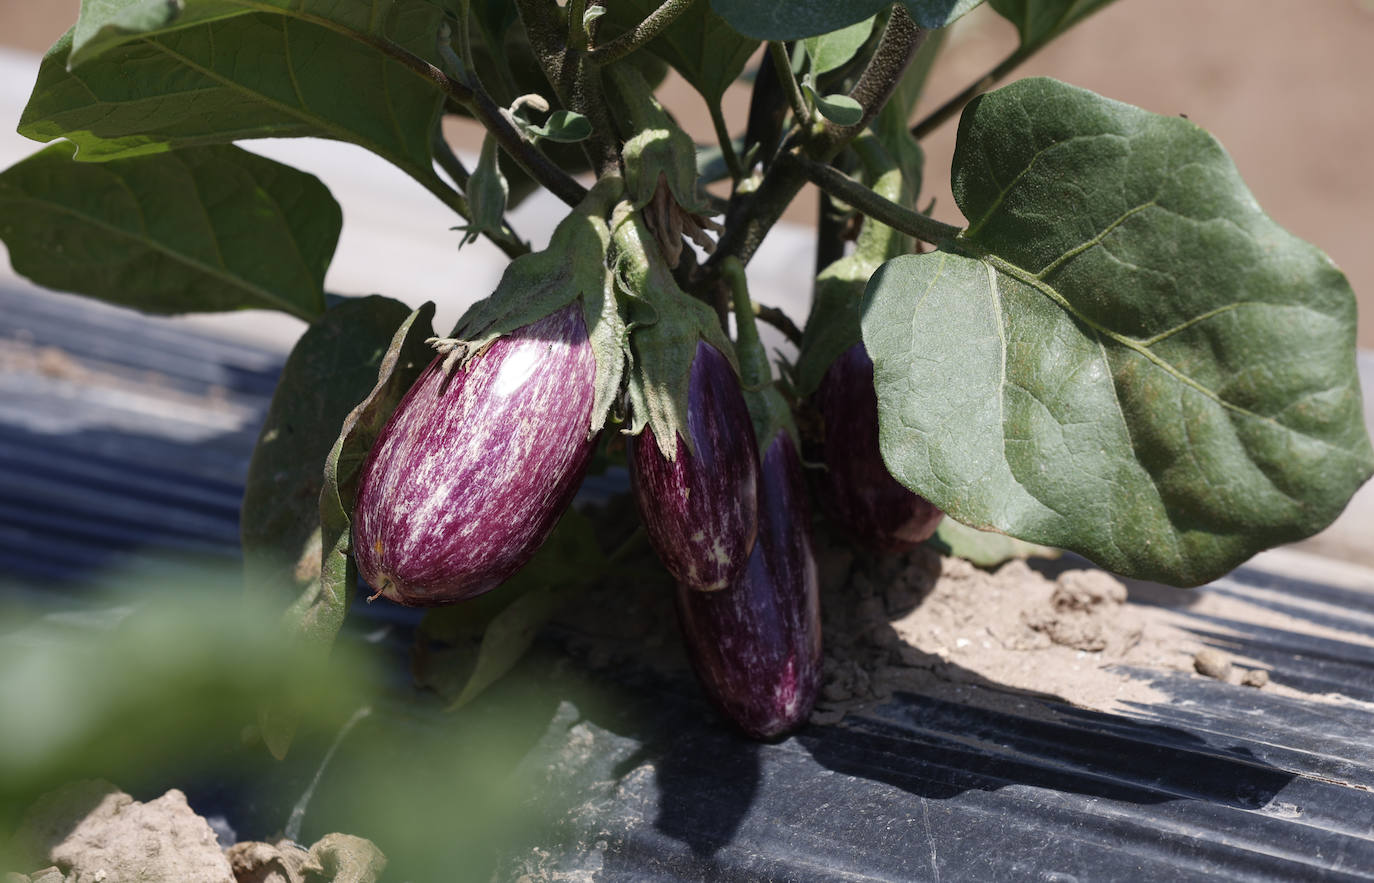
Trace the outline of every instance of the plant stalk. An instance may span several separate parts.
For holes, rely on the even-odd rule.
[[[959,112],[971,101],[980,94],[990,88],[1037,51],[1039,45],[1028,50],[1024,47],[1019,48],[983,76],[919,121],[911,130],[912,136],[918,140],[923,138]]]
[[[747,194],[736,194],[726,218],[726,229],[705,269],[712,274],[718,273],[722,260],[733,255],[746,264],[765,236],[809,178],[798,158],[803,149],[812,160],[827,163],[851,140],[864,130],[898,85],[904,71],[928,32],[917,26],[902,6],[896,6],[873,55],[850,94],[864,110],[863,117],[853,126],[841,127],[827,121],[816,129],[797,132],[790,138],[756,190]]]
[[[791,109],[798,125],[803,131],[809,130],[811,125],[811,115],[794,73],[784,43],[773,41],[768,43],[768,52],[779,81],[782,84]]]
[[[596,47],[588,53],[593,64],[603,66],[611,64],[628,56],[657,37],[683,12],[696,0],[666,0],[660,6],[647,16],[636,27],[601,46]]]
[[[796,160],[812,182],[829,194],[847,203],[862,213],[898,231],[935,245],[955,237],[961,232],[961,228],[944,223],[904,207],[876,193],[871,189],[829,165],[812,160],[804,156],[798,156]]]
[[[710,108],[710,113],[713,125],[722,153],[724,161],[733,181],[737,183],[743,178],[744,174],[740,159],[736,151],[721,109],[720,104],[713,104]]]

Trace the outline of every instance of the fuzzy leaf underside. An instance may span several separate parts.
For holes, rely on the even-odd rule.
[[[95,27],[78,66],[73,66],[73,31],[63,37],[48,51],[18,128],[21,134],[41,142],[63,137],[78,145],[78,161],[99,161],[162,152],[172,149],[264,137],[321,137],[353,143],[370,150],[432,188],[439,179],[432,169],[430,136],[443,104],[440,90],[367,42],[384,37],[423,56],[432,55],[440,13],[432,4],[413,0],[396,3],[369,33],[349,28],[350,15],[326,21],[268,3],[207,4],[234,7],[236,13],[185,24],[205,4],[186,0],[186,17],[165,27],[135,34]],[[341,10],[368,3],[342,2],[334,4]],[[104,5],[139,6],[131,2]]]
[[[0,230],[15,270],[39,284],[154,313],[207,312],[253,308],[278,309],[307,320],[324,312],[323,280],[341,229],[341,210],[325,186],[313,176],[228,145],[197,148],[95,165],[72,161],[72,145],[59,142],[0,173]]]
[[[712,10],[707,2],[695,2],[679,15],[666,30],[644,48],[675,69],[710,103],[718,103],[728,87],[740,76],[758,44],[758,40],[743,36]],[[609,32],[630,30],[661,5],[655,0],[619,0],[607,5],[602,27]]]
[[[953,191],[971,227],[938,252],[900,257],[882,266],[867,286],[863,336],[875,364],[883,454],[892,475],[961,522],[1080,553],[1119,573],[1187,586],[1217,577],[1261,549],[1312,534],[1332,521],[1374,466],[1363,422],[1354,355],[1355,303],[1348,282],[1320,251],[1283,230],[1261,211],[1218,142],[1185,119],[1157,115],[1049,79],[1030,79],[980,97],[963,112],[953,166]]]
[[[632,356],[628,373],[628,391],[632,413],[628,433],[636,435],[649,425],[664,458],[676,460],[676,439],[680,437],[690,450],[692,443],[686,432],[689,378],[698,343],[703,340],[718,349],[738,372],[733,346],[725,336],[713,309],[681,291],[637,212],[619,212],[613,222],[612,236],[616,252],[616,283],[625,294],[629,339]]]
[[[359,471],[372,445],[398,403],[435,353],[425,340],[432,335],[433,303],[427,303],[407,316],[385,346],[370,393],[348,413],[325,460],[316,513],[320,530],[319,582],[305,588],[286,613],[285,625],[294,640],[325,655],[342,625],[357,580],[356,567],[350,554],[352,506]],[[278,757],[284,756],[294,734],[297,711],[270,698],[260,715],[260,724],[267,747]]]
[[[786,3],[775,0],[710,0],[712,9],[740,33],[762,40],[788,41],[802,39],[832,32],[869,18],[893,4],[890,0],[851,0],[844,2],[829,0],[790,0]],[[984,0],[903,0],[902,4],[919,27],[929,29],[943,28],[981,4]]]

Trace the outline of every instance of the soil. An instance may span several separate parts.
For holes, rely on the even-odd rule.
[[[1374,647],[1373,635],[1316,626],[1236,597],[1143,583],[1127,586],[1109,574],[1095,569],[1068,569],[1051,578],[1018,559],[989,572],[923,547],[896,561],[855,563],[842,548],[821,552],[831,586],[825,587],[825,681],[813,722],[830,723],[901,690],[1029,713],[1040,703],[1026,703],[1028,697],[1051,699],[1101,711],[1124,711],[1129,705],[1165,702],[1168,697],[1150,684],[1154,675],[1165,672],[1192,673],[1318,702],[1349,703],[1345,696],[1307,694],[1272,682],[1260,661],[1205,645],[1189,628],[1200,616],[1298,631]]]
[[[28,874],[10,873],[5,883],[133,883],[150,880],[190,883],[376,883],[387,860],[369,840],[344,834],[328,834],[308,849],[285,839],[276,843],[242,842],[223,848],[210,824],[190,808],[184,794],[174,788],[152,802],[141,803],[109,782],[98,780],[72,782],[42,796],[29,808],[13,838],[10,852],[35,870]]]
[[[1128,585],[1099,569],[1065,569],[1060,563],[1012,560],[994,569],[983,569],[923,546],[904,556],[878,559],[854,555],[847,546],[820,541],[817,552],[822,581],[824,654],[822,691],[811,722],[829,725],[902,691],[1025,714],[1050,714],[1046,700],[1117,713],[1135,705],[1169,701],[1151,682],[1165,672],[1217,678],[1234,684],[1325,703],[1354,703],[1340,694],[1308,694],[1271,681],[1263,663],[1228,649],[1208,646],[1193,633],[1200,615],[1208,618],[1214,630],[1226,634],[1225,621],[1277,628],[1374,647],[1374,635],[1321,626],[1226,593],[1180,589],[1137,581]],[[689,677],[667,586],[643,585],[640,592],[611,584],[558,617],[570,651],[590,668],[620,669],[639,662],[664,674]]]

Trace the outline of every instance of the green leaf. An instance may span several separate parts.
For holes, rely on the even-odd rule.
[[[341,210],[326,188],[313,176],[231,146],[203,147],[100,164],[74,163],[70,143],[52,145],[0,174],[0,237],[7,243],[15,270],[43,286],[82,294],[157,314],[256,308],[278,309],[308,320],[324,311],[323,280],[341,229]]]
[[[344,33],[389,39],[429,60],[434,61],[440,10],[425,0],[251,0],[84,0],[72,37],[71,67],[78,67],[117,46],[158,35],[262,13],[287,16]]]
[[[819,95],[809,84],[805,84],[804,89],[811,96],[819,113],[828,120],[842,126],[855,125],[863,119],[863,108],[856,100],[846,95],[841,94]]]
[[[1086,17],[1109,4],[1113,0],[989,0],[989,5],[998,13],[1009,20],[1017,27],[1022,51],[1037,49],[1064,32]]]
[[[537,632],[565,604],[603,575],[608,562],[599,547],[589,518],[571,508],[566,511],[552,534],[531,561],[497,590],[446,608],[429,611],[421,624],[418,639],[421,648],[417,676],[421,683],[435,689],[450,702],[450,711],[465,706],[507,673],[527,652]]]
[[[1014,558],[1058,558],[1062,554],[1060,550],[1026,542],[999,533],[976,530],[947,517],[941,521],[933,538],[928,542],[943,554],[960,557],[981,568],[992,568]]]
[[[867,289],[862,334],[875,365],[883,455],[894,476],[963,523],[1079,552],[1119,573],[1185,586],[1215,578],[1261,549],[1311,535],[1331,522],[1374,469],[1374,457],[1363,423],[1354,354],[1355,301],[1345,278],[1321,251],[1284,231],[1262,212],[1219,143],[1185,119],[1157,115],[1049,79],[1030,79],[981,96],[963,114],[953,166],[953,192],[971,227],[946,250],[897,258],[878,270]]]
[[[793,0],[783,3],[772,0],[711,0],[712,9],[740,33],[762,40],[789,41],[827,34],[873,16],[891,5],[891,0],[849,0],[845,2],[830,0]],[[944,27],[979,5],[984,0],[903,0],[903,4],[919,27],[929,29]]]
[[[872,31],[874,20],[870,18],[829,33],[807,38],[804,42],[805,48],[810,60],[810,72],[813,77],[818,77],[849,62],[868,39]]]
[[[42,142],[64,137],[78,145],[80,161],[99,161],[165,151],[169,149],[263,137],[321,137],[355,143],[388,160],[434,191],[443,187],[432,166],[430,136],[442,108],[443,94],[431,83],[368,43],[382,38],[288,9],[242,14],[263,7],[186,1],[187,16],[203,7],[237,6],[237,15],[146,33],[134,39],[120,30],[93,27],[82,64],[69,70],[72,34],[62,37],[44,57],[34,89],[20,121],[19,133]],[[378,23],[390,40],[426,57],[433,55],[440,10],[419,0],[401,0]],[[342,11],[359,4],[339,2],[332,5]]]
[[[285,615],[285,626],[294,641],[321,654],[327,653],[342,625],[357,581],[356,568],[350,553],[351,515],[358,474],[369,450],[400,400],[435,354],[425,340],[432,336],[433,303],[427,303],[406,317],[395,331],[378,364],[376,381],[369,394],[348,413],[325,460],[317,511],[321,554],[317,581],[306,584]],[[260,726],[269,749],[279,758],[284,756],[295,732],[297,711],[270,697],[260,714]]]
[[[644,47],[644,51],[661,59],[676,70],[711,104],[718,103],[729,86],[740,76],[758,44],[758,40],[745,37],[712,10],[708,2],[695,2],[679,15],[664,32]],[[603,43],[636,26],[660,5],[660,0],[619,0],[606,6],[607,14],[602,21],[599,42]]]
[[[585,116],[572,111],[558,110],[551,113],[543,125],[526,124],[524,127],[527,132],[537,137],[560,143],[578,143],[591,135],[591,124]]]

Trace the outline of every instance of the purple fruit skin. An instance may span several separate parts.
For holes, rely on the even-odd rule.
[[[714,704],[749,736],[765,740],[779,738],[808,720],[821,680],[821,634],[818,572],[811,544],[806,490],[800,459],[789,435],[780,432],[767,450],[761,465],[759,535],[744,575],[724,591],[704,593],[679,585],[677,592],[678,615],[693,668]]]
[[[909,550],[933,535],[944,514],[931,503],[900,484],[888,472],[879,450],[877,404],[873,364],[861,343],[851,346],[831,364],[816,393],[816,402],[825,424],[824,441],[827,470],[823,479],[822,497],[833,518],[860,542],[881,553],[893,554]]]
[[[596,365],[578,302],[497,340],[463,369],[453,369],[445,386],[440,357],[435,359],[408,392],[381,433],[362,469],[354,512],[354,555],[363,578],[379,593],[404,605],[429,606],[464,600],[494,588],[526,563],[547,537],[576,492],[597,441],[588,437]]]
[[[691,368],[686,432],[694,442],[694,455],[678,437],[675,462],[664,459],[651,430],[646,426],[639,436],[630,438],[628,449],[632,487],[649,539],[662,563],[677,581],[701,592],[719,590],[731,584],[745,568],[756,536],[758,455],[751,419],[734,371],[718,349],[699,341]]]

